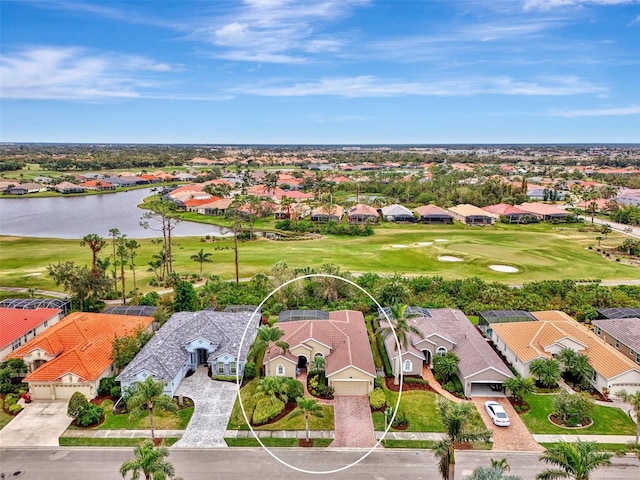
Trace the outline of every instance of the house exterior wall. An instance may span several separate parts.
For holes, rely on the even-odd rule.
[[[59,322],[61,317],[59,313],[53,316],[43,321],[43,322],[5,346],[0,349],[0,361],[2,361],[16,349],[47,329]]]
[[[366,393],[373,391],[374,385],[374,378],[370,375],[354,367],[348,367],[332,375],[327,377],[330,386],[334,388],[334,394],[343,394],[354,393],[348,391],[348,387],[341,391],[339,391],[340,387],[351,382],[362,382],[358,384],[366,383],[367,385]]]
[[[605,386],[610,389],[610,394],[612,395],[619,391],[624,389],[627,393],[634,394],[640,391],[640,371],[634,370],[625,373],[612,379],[608,379]]]
[[[403,352],[401,359],[401,367],[403,375],[421,375],[423,366],[423,360],[410,352]],[[397,373],[396,371],[398,366],[397,357],[397,353],[394,357],[390,358],[393,373],[396,375]],[[411,370],[404,370],[405,363],[408,359],[411,363]]]
[[[101,379],[112,375],[112,366],[110,366],[94,381],[81,381],[77,376],[72,373],[65,374],[58,380],[54,382],[37,381],[29,382],[29,389],[32,399],[37,400],[68,400],[76,392],[82,392],[90,401],[96,397]]]
[[[238,362],[235,356],[228,354],[223,354],[211,359],[211,366],[213,375],[221,375],[232,376],[237,374],[241,376],[243,375],[244,367],[245,362]],[[235,363],[236,371],[232,371],[232,363]]]
[[[273,359],[265,364],[265,376],[282,376],[296,379],[296,363],[282,357],[278,357]],[[278,375],[278,365],[283,365],[284,371],[282,375]]]
[[[633,361],[640,364],[640,353],[632,349],[627,345],[610,334],[600,327],[596,326],[595,333],[599,336],[606,342],[611,345]]]
[[[311,358],[308,360],[311,361],[316,353],[320,353],[324,356],[328,356],[331,352],[330,348],[312,339],[309,340],[304,343],[310,347],[311,347]]]

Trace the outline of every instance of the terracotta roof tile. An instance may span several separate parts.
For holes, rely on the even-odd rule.
[[[9,344],[41,324],[45,321],[59,314],[62,310],[50,308],[27,309],[9,308],[0,308],[0,349]]]

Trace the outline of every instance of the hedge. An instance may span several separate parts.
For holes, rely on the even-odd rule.
[[[261,398],[257,403],[252,416],[252,423],[255,425],[263,424],[274,418],[284,410],[285,406],[284,402],[279,399],[272,400],[271,398]]]
[[[386,405],[386,398],[384,390],[381,388],[375,388],[369,395],[371,409],[378,410],[382,408]]]

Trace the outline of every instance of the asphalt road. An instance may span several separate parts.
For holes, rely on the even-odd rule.
[[[175,466],[176,474],[187,480],[222,480],[313,479],[324,478],[358,480],[370,479],[379,480],[406,479],[419,480],[434,480],[439,478],[434,457],[428,450],[377,450],[356,465],[340,472],[322,475],[299,472],[279,463],[261,449],[235,449],[195,449],[185,450],[171,449],[169,460]],[[7,479],[16,478],[27,480],[112,480],[121,478],[118,471],[122,462],[133,457],[131,448],[66,448],[18,449],[0,449],[0,472],[5,473]],[[512,474],[521,476],[525,480],[533,480],[536,474],[544,468],[537,460],[538,454],[460,451],[457,455],[456,479],[463,479],[477,465],[488,465],[491,458],[508,458]],[[340,468],[356,460],[364,452],[351,450],[275,449],[278,456],[302,469],[321,472]],[[595,471],[591,479],[637,480],[640,473],[640,463],[636,457],[614,458],[615,468]]]

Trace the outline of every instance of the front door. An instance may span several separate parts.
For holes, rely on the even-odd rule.
[[[205,349],[196,349],[197,355],[197,363],[198,365],[202,365],[207,363],[208,351]]]
[[[427,365],[430,366],[431,360],[431,352],[428,350],[423,350],[424,358],[423,365]]]

